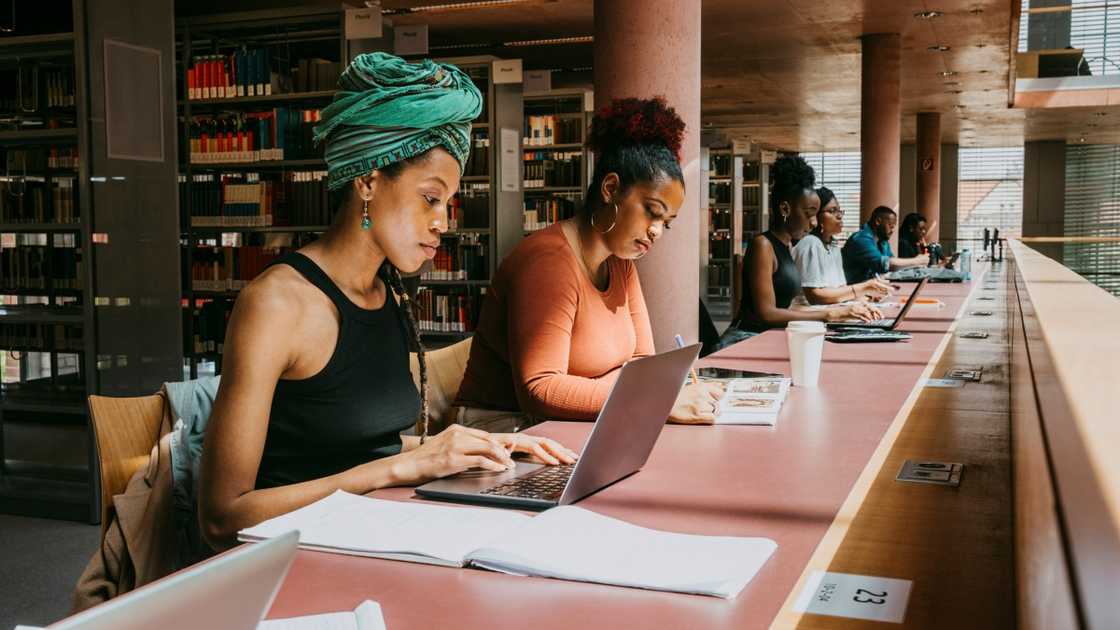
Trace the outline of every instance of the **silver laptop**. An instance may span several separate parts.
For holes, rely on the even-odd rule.
[[[54,630],[254,630],[267,612],[289,568],[297,548],[299,532],[293,531],[261,543],[249,544],[118,597],[48,627]]]
[[[519,462],[514,470],[503,472],[469,472],[430,482],[415,489],[418,495],[430,498],[530,509],[541,509],[573,503],[639,470],[645,463],[669,415],[691,367],[698,355],[701,345],[695,344],[680,349],[628,362],[623,366],[606,402],[601,410],[576,464],[553,466]]]
[[[918,295],[930,280],[927,276],[918,283],[900,311],[897,317],[868,322],[856,319],[843,320],[826,324],[829,329],[868,329],[894,331],[901,324],[917,300]]]

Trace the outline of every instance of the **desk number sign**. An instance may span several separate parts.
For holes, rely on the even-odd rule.
[[[839,573],[816,571],[809,578],[794,605],[794,611],[833,616],[854,618],[896,623],[902,623],[912,584],[909,580]]]

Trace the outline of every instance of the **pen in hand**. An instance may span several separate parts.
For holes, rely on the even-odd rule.
[[[682,348],[686,345],[681,335],[677,334],[674,338],[678,348]],[[694,366],[690,370],[690,376],[693,383],[698,383],[700,382],[696,371]]]

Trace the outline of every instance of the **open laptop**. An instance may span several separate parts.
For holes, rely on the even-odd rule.
[[[691,367],[698,355],[701,343],[631,361],[624,365],[588,437],[578,461],[573,465],[550,466],[521,462],[512,470],[500,473],[488,472],[469,472],[430,482],[415,489],[418,495],[430,498],[537,510],[573,503],[639,470],[645,463],[671,411]]]
[[[842,320],[825,324],[830,329],[866,329],[894,331],[903,321],[916,302],[919,294],[929,281],[928,277],[922,279],[915,287],[902,308],[896,318],[887,318],[870,322],[866,322],[856,319]]]
[[[246,545],[118,597],[48,627],[53,630],[195,630],[201,629],[254,630],[267,612],[289,568],[297,548],[299,532],[293,531],[258,544]]]

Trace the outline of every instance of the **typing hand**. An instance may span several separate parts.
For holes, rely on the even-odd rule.
[[[490,436],[499,442],[512,453],[518,452],[530,454],[532,461],[549,465],[572,464],[578,459],[578,454],[553,440],[544,437],[520,433],[497,433]]]
[[[882,319],[882,312],[877,308],[865,303],[855,303],[849,306],[850,311],[849,315],[865,322],[870,322]]]
[[[721,383],[705,382],[687,384],[679,394],[669,417],[669,422],[683,424],[714,424],[719,402],[724,392],[724,387]]]
[[[514,467],[514,461],[504,444],[493,434],[456,424],[449,427],[416,448],[402,454],[402,464],[396,473],[400,484],[420,483],[433,479],[447,476],[475,468],[497,472],[502,472]]]

